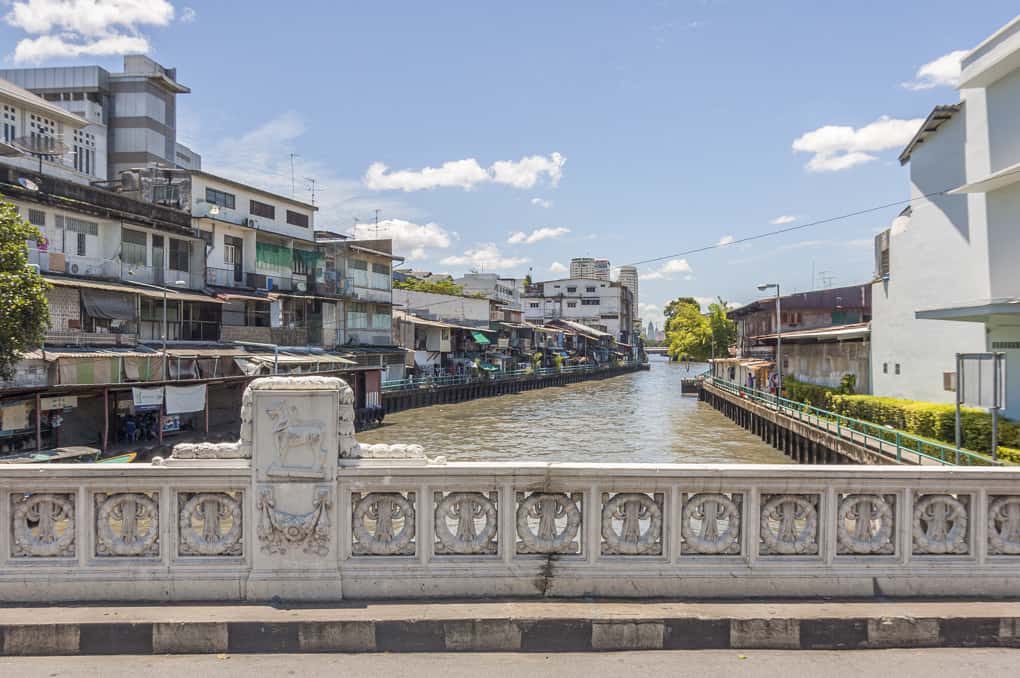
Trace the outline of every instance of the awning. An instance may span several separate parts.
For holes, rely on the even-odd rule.
[[[491,343],[489,339],[485,335],[480,332],[476,330],[472,330],[471,334],[473,338],[476,343],[486,345]]]
[[[248,355],[244,349],[227,347],[221,348],[199,348],[177,347],[167,347],[166,352],[169,356],[176,357],[230,357]]]
[[[112,291],[83,288],[80,292],[80,297],[86,314],[93,318],[102,319],[136,320],[137,299],[132,295]]]
[[[406,316],[398,317],[399,320],[403,320],[417,325],[435,327],[453,329],[459,327],[452,324],[410,316]]]
[[[251,301],[268,303],[272,301],[268,296],[262,296],[254,294],[250,294],[230,292],[231,293],[216,293],[216,297],[225,301]]]
[[[297,355],[281,354],[277,356],[270,354],[243,354],[236,357],[251,361],[255,363],[272,365],[275,363],[290,366],[306,364],[354,365],[359,363],[343,357],[331,354],[315,355]]]
[[[98,282],[90,280],[68,278],[53,276],[43,276],[46,282],[53,285],[80,288],[84,288],[139,295],[159,299],[163,298],[164,292],[162,288],[134,286],[129,284]],[[166,292],[167,299],[171,301],[194,301],[198,302],[222,304],[223,301],[214,297],[198,293],[180,291],[168,286]]]
[[[515,323],[502,321],[498,324],[514,329],[523,329],[528,330],[533,329],[537,329],[530,325],[522,323]]]
[[[487,371],[498,371],[498,367],[488,363],[479,363],[478,366],[481,369]]]

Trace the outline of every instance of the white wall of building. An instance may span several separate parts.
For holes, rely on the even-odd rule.
[[[463,297],[400,289],[392,289],[392,299],[394,307],[416,315],[455,322],[463,322],[468,325],[487,326],[490,319],[490,303],[489,299]]]

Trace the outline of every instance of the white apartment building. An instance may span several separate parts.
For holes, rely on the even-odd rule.
[[[569,274],[571,278],[592,278],[609,282],[611,268],[609,260],[605,259],[599,259],[588,257],[581,257],[571,259]]]
[[[505,278],[493,273],[469,273],[452,281],[457,285],[461,287],[466,294],[481,294],[506,306],[510,309],[521,311],[521,298],[524,291],[524,279]]]
[[[0,80],[0,106],[3,126],[0,141],[0,161],[33,172],[81,183],[106,178],[106,127],[101,124],[95,124],[6,80]],[[46,150],[54,155],[43,154],[33,155],[27,150],[35,147]]]
[[[1016,219],[1020,211],[1020,25],[1019,16],[971,51],[964,59],[958,104],[936,107],[899,158],[910,167],[912,209],[903,213],[876,240],[877,278],[873,285],[872,368],[875,394],[947,403],[955,400],[945,375],[954,371],[956,352],[1003,351],[1007,357],[1007,415],[1020,417],[1020,251]]]
[[[527,289],[523,301],[524,320],[538,324],[558,319],[571,321],[610,333],[618,341],[631,344],[634,328],[633,299],[630,290],[621,284],[593,278],[570,278],[536,283]]]

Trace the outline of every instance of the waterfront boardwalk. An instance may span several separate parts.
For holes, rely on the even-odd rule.
[[[702,383],[700,397],[740,425],[758,434],[766,441],[801,463],[852,463],[926,465],[991,464],[990,459],[965,450],[957,450],[936,441],[930,441],[881,426],[847,418],[759,391],[735,386],[718,380],[707,380]]]

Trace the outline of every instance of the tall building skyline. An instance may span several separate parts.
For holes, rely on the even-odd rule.
[[[576,257],[571,259],[570,268],[570,278],[583,278],[600,280],[610,282],[610,276],[611,267],[609,259],[588,257]]]
[[[632,266],[623,266],[619,268],[618,282],[629,289],[633,296],[633,303],[635,311],[635,318],[640,319],[639,312],[639,291],[638,272],[636,267]]]

